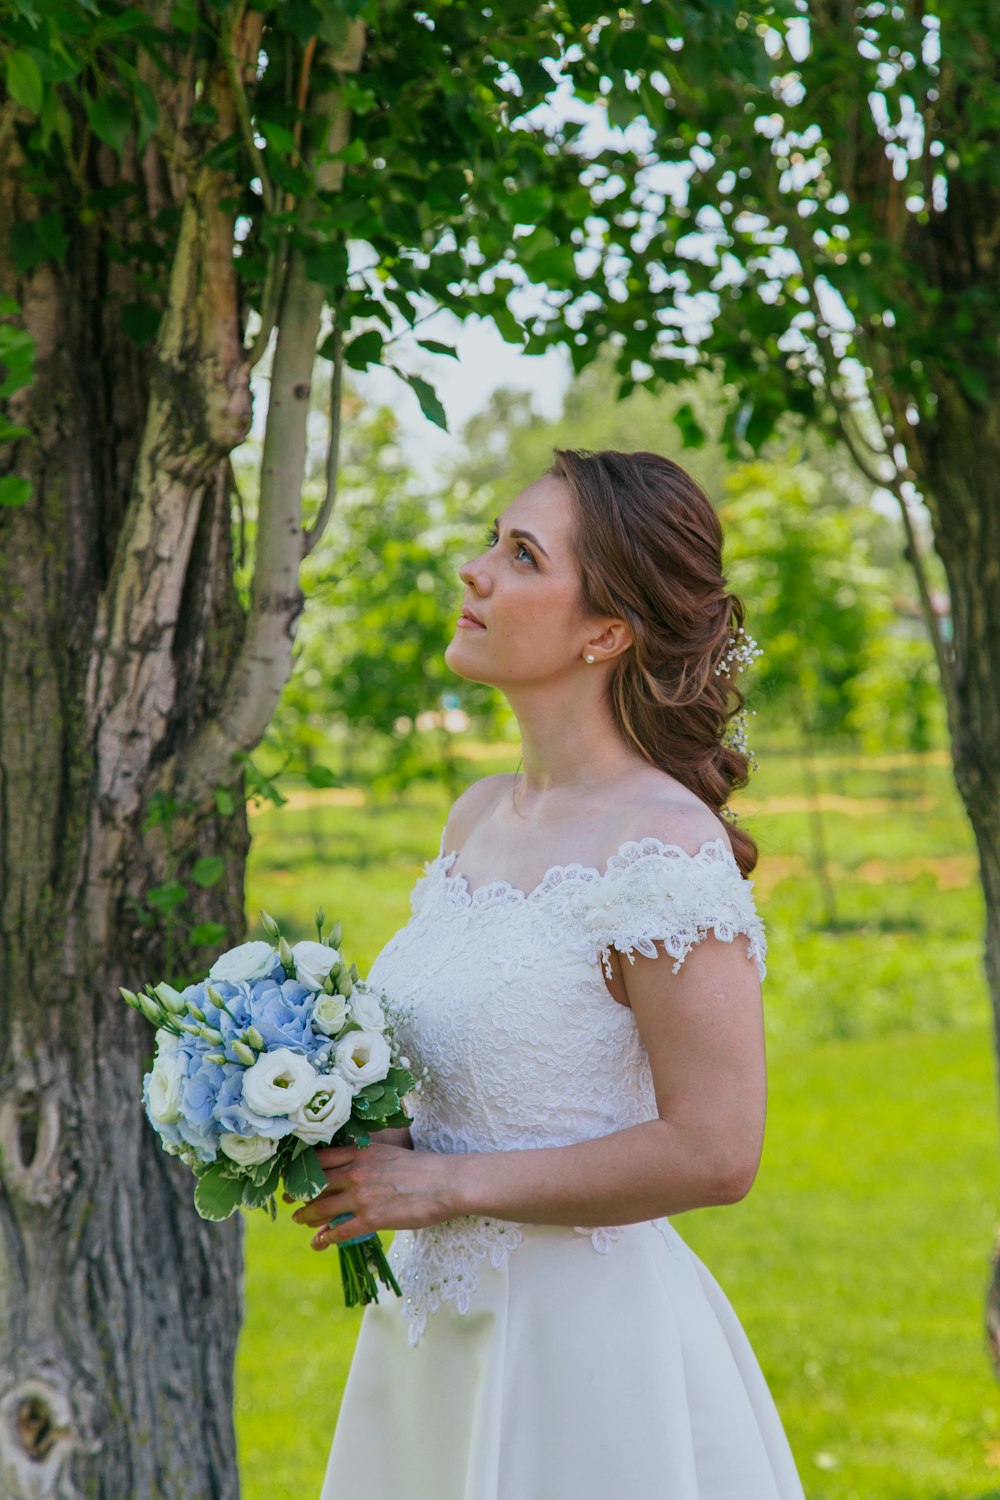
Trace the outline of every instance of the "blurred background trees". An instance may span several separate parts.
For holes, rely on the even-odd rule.
[[[727,534],[726,575],[748,605],[749,629],[765,652],[752,671],[750,735],[797,747],[806,766],[810,745],[838,742],[856,754],[944,744],[946,725],[932,647],[926,637],[898,514],[873,499],[874,486],[858,476],[849,458],[790,417],[759,459],[730,461],[722,435],[734,395],[708,376],[658,395],[640,389],[621,402],[608,401],[609,360],[601,360],[569,386],[561,415],[551,422],[537,415],[526,392],[501,389],[462,432],[460,450],[434,473],[418,473],[407,463],[396,418],[387,408],[369,409],[353,394],[337,512],[304,575],[310,606],[300,633],[296,664],[273,721],[267,765],[282,764],[316,786],[346,782],[369,785],[378,797],[423,779],[438,779],[455,794],[454,735],[500,738],[511,723],[504,699],[491,689],[455,678],[442,663],[463,592],[457,572],[462,560],[481,549],[487,526],[521,488],[546,469],[555,446],[649,448],[669,453],[696,475],[716,502]],[[683,447],[695,431],[697,447]]]

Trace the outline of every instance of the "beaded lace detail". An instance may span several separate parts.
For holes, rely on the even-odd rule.
[[[448,874],[458,854],[443,852],[427,863],[410,896],[412,918],[384,947],[368,975],[368,985],[383,989],[410,1012],[400,1032],[403,1049],[428,1076],[421,1090],[409,1099],[414,1146],[444,1152],[519,1150],[569,1144],[599,1137],[657,1117],[650,1066],[630,1008],[615,1002],[604,984],[612,947],[627,956],[670,954],[675,974],[692,948],[711,933],[726,943],[743,934],[762,980],[766,974],[764,930],[751,891],[724,839],[707,841],[693,854],[652,837],[622,844],[603,870],[578,864],[554,866],[529,893],[499,879],[470,891],[465,876]],[[472,1305],[484,1262],[499,1270],[523,1237],[518,1223],[471,1215],[396,1236],[389,1256],[401,1287],[411,1343],[419,1342],[430,1314],[451,1302],[461,1314]],[[605,1254],[623,1234],[619,1226],[577,1229]]]
[[[417,1231],[398,1231],[394,1239],[388,1257],[401,1289],[410,1345],[416,1346],[425,1331],[429,1314],[438,1311],[444,1301],[453,1302],[460,1313],[467,1313],[478,1284],[478,1264],[487,1259],[495,1269],[500,1269],[509,1251],[516,1250],[524,1240],[521,1225],[488,1217],[467,1216]]]

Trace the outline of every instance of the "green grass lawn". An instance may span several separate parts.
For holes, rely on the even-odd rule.
[[[741,1204],[680,1216],[675,1225],[723,1284],[751,1338],[785,1422],[810,1500],[1000,1500],[1000,1393],[989,1371],[981,1333],[982,1305],[996,1220],[997,1107],[981,953],[982,903],[973,877],[954,883],[972,845],[946,767],[930,764],[906,770],[836,764],[832,755],[821,768],[825,788],[839,798],[825,831],[838,902],[836,926],[824,928],[818,883],[794,863],[809,846],[808,814],[797,807],[794,760],[761,756],[763,770],[746,793],[762,806],[743,821],[761,844],[757,897],[768,928],[769,1121],[764,1159],[754,1191]],[[315,1254],[285,1211],[276,1225],[261,1214],[247,1217],[246,1317],[239,1360],[237,1419],[245,1500],[306,1500],[317,1494],[357,1324],[343,1309],[334,1255]],[[249,910],[263,906],[304,931],[313,904],[343,918],[349,947],[362,970],[408,913],[408,893],[423,860],[435,854],[446,803],[428,792],[395,807],[291,806],[256,817]],[[476,765],[476,773],[513,767],[517,755]],[[872,860],[885,862],[885,880],[860,879]],[[905,879],[894,878],[913,860],[930,864]]]

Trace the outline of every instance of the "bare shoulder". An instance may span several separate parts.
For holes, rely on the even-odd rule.
[[[475,827],[494,810],[502,798],[510,789],[516,779],[513,773],[500,773],[484,777],[470,785],[454,802],[447,817],[444,836],[444,851],[448,852],[462,848]]]
[[[638,840],[645,837],[658,838],[662,843],[675,845],[692,854],[696,853],[708,842],[720,840],[731,853],[732,843],[724,820],[691,791],[665,777],[659,786],[654,782],[646,786],[641,804],[633,804],[627,809],[625,838]]]

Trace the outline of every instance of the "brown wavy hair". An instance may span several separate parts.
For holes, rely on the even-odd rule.
[[[580,574],[586,611],[625,619],[633,635],[633,645],[617,658],[609,690],[617,730],[647,761],[672,775],[726,821],[735,857],[744,877],[750,874],[759,859],[756,841],[734,824],[726,800],[749,781],[751,757],[723,741],[729,720],[744,708],[745,695],[735,683],[740,661],[732,661],[729,675],[715,672],[744,619],[744,601],[728,591],[722,569],[723,529],[713,505],[692,478],[672,460],[654,453],[557,449],[549,474],[566,480],[576,509],[571,539]]]

